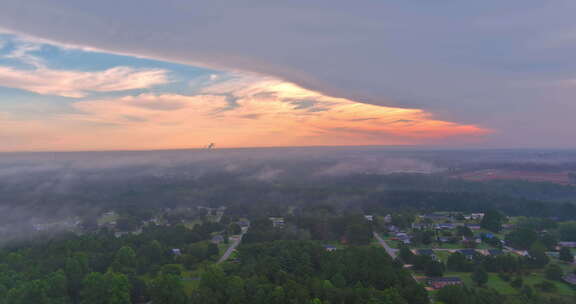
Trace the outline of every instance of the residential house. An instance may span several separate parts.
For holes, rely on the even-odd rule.
[[[390,223],[392,221],[392,217],[389,213],[388,215],[384,216],[384,222],[386,223]]]
[[[415,252],[419,255],[432,257],[431,258],[434,260],[437,260],[437,257],[432,249],[419,249]]]
[[[440,289],[447,286],[454,285],[459,285],[463,284],[463,282],[460,278],[456,277],[439,277],[437,278],[429,278],[428,277],[427,282],[429,286],[435,289]]]
[[[462,249],[458,250],[458,252],[464,255],[467,259],[471,260],[479,253],[474,249]]]
[[[176,256],[181,256],[182,254],[181,249],[177,248],[175,248],[171,250],[173,255]]]
[[[576,274],[572,273],[566,274],[563,278],[564,281],[572,285],[576,285]]]
[[[219,244],[223,242],[224,242],[224,237],[221,235],[216,235],[212,238],[211,242],[215,244]]]
[[[474,224],[466,224],[465,226],[472,230],[477,230],[481,229],[480,225]]]
[[[558,246],[561,247],[576,248],[576,242],[572,242],[564,241],[562,242],[558,242]]]
[[[337,250],[337,247],[333,245],[324,245],[325,250],[331,252]]]
[[[498,249],[489,249],[488,251],[488,255],[491,256],[495,256],[493,257],[498,256],[504,254],[502,250]]]
[[[284,226],[284,218],[282,217],[269,217],[270,222],[271,221],[274,228],[283,228]]]

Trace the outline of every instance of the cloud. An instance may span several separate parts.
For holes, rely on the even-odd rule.
[[[574,46],[571,32],[576,26],[573,16],[576,2],[569,0],[546,1],[526,0],[461,2],[415,1],[352,1],[331,0],[281,2],[240,5],[237,1],[211,2],[156,1],[146,0],[139,1],[139,14],[125,14],[133,9],[132,2],[104,0],[94,3],[78,1],[49,2],[41,0],[5,0],[0,2],[0,26],[59,43],[166,60],[243,72],[247,71],[272,76],[311,90],[365,103],[395,107],[422,109],[440,119],[465,124],[482,124],[500,131],[490,136],[488,144],[504,146],[540,146],[565,146],[575,126],[571,117],[573,94],[566,94],[557,106],[549,107],[549,96],[557,96],[558,87],[540,88],[510,85],[517,83],[545,83],[572,77]],[[546,113],[549,118],[542,124],[529,123],[543,118],[541,113]],[[536,140],[529,134],[541,133],[541,139]]]
[[[136,69],[128,67],[118,67],[112,68],[102,71],[89,72],[64,70],[57,70],[40,67],[34,70],[21,70],[9,67],[0,67],[0,86],[21,89],[44,95],[55,95],[76,98],[84,97],[91,92],[109,92],[148,88],[153,86],[168,83],[167,71],[158,69]]]
[[[346,99],[327,96],[284,81],[267,78],[258,79],[250,77],[246,79],[235,79],[206,88],[200,95],[158,94],[149,93],[132,96],[88,100],[71,103],[76,113],[55,115],[46,121],[33,121],[9,119],[2,127],[7,136],[31,140],[16,142],[2,148],[6,150],[25,150],[40,147],[45,150],[82,150],[199,148],[211,142],[217,143],[218,147],[340,145],[412,145],[465,136],[470,140],[480,138],[490,131],[473,125],[464,125],[435,119],[428,113],[418,110],[369,105]],[[324,109],[321,111],[310,111],[310,107],[302,107],[301,99],[304,104]],[[236,107],[229,107],[229,98],[235,99]],[[397,124],[403,120],[410,120],[409,124]]]

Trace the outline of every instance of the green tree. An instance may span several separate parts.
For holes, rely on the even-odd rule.
[[[563,272],[561,268],[558,264],[549,264],[546,268],[545,272],[546,278],[550,280],[561,281],[563,276]]]
[[[440,277],[443,275],[444,269],[444,264],[440,262],[436,261],[431,261],[426,264],[425,269],[425,274],[430,277]]]
[[[363,223],[354,223],[347,227],[346,232],[346,238],[350,244],[359,245],[366,245],[370,243],[372,237],[370,229],[368,225]]]
[[[47,293],[50,298],[55,300],[55,302],[60,303],[68,303],[70,300],[68,293],[67,279],[65,273],[61,270],[53,273],[48,276],[46,281],[47,285]]]
[[[242,230],[241,229],[240,225],[237,224],[237,223],[233,223],[229,226],[228,230],[231,235],[236,235],[240,234]]]
[[[505,219],[505,218],[501,213],[494,209],[489,209],[485,214],[480,223],[481,227],[488,230],[496,233],[501,231],[502,229],[502,225]]]
[[[401,245],[399,252],[399,256],[403,263],[410,264],[412,260],[414,255],[407,245]]]
[[[153,303],[158,304],[183,304],[187,303],[187,297],[183,290],[182,283],[180,277],[170,274],[160,274],[151,282],[150,287],[151,298]]]
[[[571,252],[569,248],[565,247],[560,248],[559,257],[560,260],[565,262],[570,263],[574,262],[574,256]]]
[[[529,249],[532,244],[538,240],[538,234],[534,230],[526,228],[518,228],[506,235],[505,239],[508,244],[515,248],[520,249],[525,249],[523,250]]]
[[[528,251],[532,261],[533,261],[534,266],[539,267],[544,267],[547,263],[548,265],[549,260],[548,256],[546,254],[546,249],[544,245],[540,242],[538,241],[533,244],[532,245]]]
[[[134,251],[131,247],[127,246],[122,246],[118,251],[115,256],[115,258],[111,266],[114,271],[119,272],[125,274],[130,274],[135,272],[137,262],[136,255]]]
[[[484,269],[483,267],[477,267],[474,271],[471,276],[471,278],[478,286],[482,286],[488,282],[488,274]]]
[[[109,271],[105,274],[94,272],[89,274],[83,281],[83,288],[81,294],[81,304],[130,304],[130,284],[127,278],[124,274]]]
[[[572,222],[567,222],[560,224],[559,229],[560,239],[563,241],[576,241],[576,221],[570,221]]]
[[[523,281],[522,277],[518,276],[512,281],[511,281],[510,285],[515,288],[518,289],[522,287],[523,285]]]

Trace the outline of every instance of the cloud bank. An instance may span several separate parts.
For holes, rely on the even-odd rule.
[[[86,100],[73,103],[74,113],[56,115],[48,121],[31,121],[0,118],[0,124],[5,132],[11,134],[13,145],[7,144],[2,147],[7,150],[33,150],[42,147],[49,150],[73,149],[78,150],[199,148],[213,141],[220,147],[338,145],[404,145],[464,136],[473,141],[490,131],[473,125],[464,125],[438,120],[420,110],[396,108],[364,104],[345,99],[326,96],[320,93],[301,88],[294,84],[267,78],[259,79],[251,78],[230,80],[205,88],[201,94],[191,95],[144,93],[140,95]],[[26,142],[14,141],[16,138],[32,138]]]
[[[239,3],[235,1],[207,2],[159,1],[99,1],[95,3],[66,0],[55,2],[6,0],[0,3],[0,27],[69,45],[74,45],[237,71],[249,71],[271,76],[323,94],[388,107],[420,109],[444,121],[453,121],[465,125],[480,125],[495,130],[482,145],[489,146],[573,147],[574,143],[567,141],[575,126],[572,117],[575,110],[573,87],[542,86],[541,83],[556,83],[574,78],[576,41],[573,34],[576,23],[573,18],[576,2],[569,0],[548,1],[528,0],[465,2],[443,1],[309,1],[271,2],[251,1]]]

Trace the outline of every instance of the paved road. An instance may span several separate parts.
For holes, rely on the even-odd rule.
[[[394,260],[397,256],[396,252],[398,251],[398,250],[391,247],[387,244],[385,240],[380,237],[376,232],[373,232],[374,236],[386,251]]]
[[[239,239],[235,240],[218,261],[218,264],[223,262],[227,260],[233,252],[240,244],[245,233],[244,231],[238,238]]]

